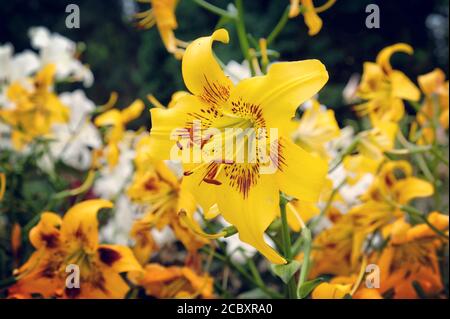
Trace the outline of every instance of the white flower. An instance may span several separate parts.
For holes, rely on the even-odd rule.
[[[76,52],[76,44],[71,40],[56,33],[51,34],[49,30],[43,27],[34,27],[29,29],[29,36],[30,36],[33,48],[39,50],[40,57],[42,66],[51,63],[56,65],[56,78],[62,80],[70,78],[83,82],[85,86],[91,86],[93,81],[93,76],[91,71],[78,60],[75,58]]]
[[[50,154],[46,154],[39,163],[41,168],[46,171],[53,170],[55,160],[61,160],[67,165],[76,169],[84,171],[90,168],[92,163],[92,150],[102,148],[102,142],[100,134],[96,126],[90,122],[90,114],[95,108],[94,103],[86,97],[82,90],[77,90],[70,93],[64,93],[59,96],[61,101],[65,105],[70,109],[70,117],[68,123],[60,124],[54,124],[52,127],[52,140],[49,145]]]
[[[177,240],[172,230],[169,226],[167,226],[160,230],[153,228],[152,227],[151,232],[152,236],[155,242],[158,246],[158,247],[162,247],[166,245],[169,245],[173,243]]]
[[[136,205],[131,202],[129,198],[125,195],[120,195],[116,201],[114,207],[114,215],[110,218],[105,226],[101,228],[100,232],[100,236],[101,240],[105,242],[123,245],[129,245],[130,241],[129,233],[133,224],[136,214]]]
[[[86,121],[75,131],[71,130],[68,125],[53,125],[53,132],[56,140],[51,142],[50,147],[50,152],[55,159],[60,159],[67,165],[76,169],[84,171],[90,168],[92,163],[92,150],[102,148],[102,143],[100,135],[96,127],[91,123]]]
[[[252,246],[240,240],[239,236],[240,235],[237,234],[224,238],[219,239],[227,244],[226,249],[227,256],[229,256],[232,261],[239,264],[244,264],[248,258],[252,258],[256,254],[257,250]],[[217,220],[225,227],[231,226],[230,224],[224,220],[222,216],[219,216]],[[275,245],[273,241],[266,235],[264,235],[264,239],[270,246],[274,247]]]
[[[0,47],[0,85],[3,83],[9,84],[16,81],[22,81],[28,77],[36,71],[40,66],[40,62],[37,55],[33,52],[29,50],[23,52],[15,55],[13,55],[14,49],[11,44],[6,44],[1,46]]]
[[[347,183],[343,185],[340,185],[351,175],[351,172],[347,171],[341,163],[332,173],[327,176],[331,179],[334,188],[340,187],[338,192],[342,200],[335,200],[334,203],[335,207],[338,208],[341,213],[345,214],[352,207],[360,203],[359,197],[365,193],[368,189],[372,183],[374,178],[373,174],[368,173],[363,175],[357,182],[352,185]],[[321,205],[325,205],[325,203],[321,203]]]
[[[26,79],[39,68],[40,64],[38,57],[34,52],[27,50],[19,54],[13,55],[14,51],[12,44],[6,44],[4,45],[0,45],[0,108],[10,108],[14,107],[13,105],[6,96],[7,86],[12,83],[17,81],[24,85],[31,85]]]
[[[350,104],[351,104],[355,103],[359,101],[359,99],[356,94],[357,94],[357,92],[360,80],[360,75],[356,73],[352,74],[342,93],[343,99],[345,103]]]
[[[367,173],[362,176],[354,185],[345,184],[339,191],[340,194],[349,207],[353,206],[360,203],[359,197],[365,193],[373,182],[374,178],[373,174]]]
[[[69,125],[70,129],[75,130],[86,121],[89,116],[95,109],[95,104],[85,96],[85,92],[81,90],[77,90],[73,92],[66,92],[59,95],[60,101],[70,109],[70,116]]]
[[[94,192],[101,197],[107,199],[113,199],[121,193],[127,186],[131,180],[132,175],[134,171],[134,166],[133,162],[135,155],[134,146],[136,142],[136,137],[134,132],[128,131],[123,139],[119,144],[120,155],[118,163],[112,168],[106,165],[100,170],[100,175],[94,184]]]
[[[226,75],[230,77],[231,81],[236,84],[237,83],[243,80],[251,77],[251,72],[247,61],[242,62],[242,64],[239,63],[233,60],[231,60],[225,67],[224,71]]]
[[[353,127],[349,126],[347,126],[341,129],[340,130],[340,135],[329,142],[326,146],[327,152],[330,158],[332,159],[337,157],[342,150],[344,150],[350,146],[354,139],[354,131]]]

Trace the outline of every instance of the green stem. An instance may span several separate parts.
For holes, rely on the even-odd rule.
[[[332,203],[334,198],[342,187],[346,184],[346,179],[345,179],[335,188],[334,188],[329,197],[324,207],[321,211],[319,215],[310,223],[310,228],[314,230],[317,226],[321,220],[323,218],[330,207]]]
[[[250,54],[249,50],[250,48],[245,27],[244,20],[244,10],[242,2],[242,0],[236,0],[236,7],[238,11],[237,15],[237,19],[235,19],[235,22],[239,40],[241,49],[242,52],[244,57],[247,61],[248,62],[251,73],[252,77],[253,76],[255,75],[255,71]]]
[[[449,166],[449,162],[448,159],[443,156],[437,148],[437,147],[432,146],[434,147],[431,149],[431,153],[438,159],[447,166]]]
[[[311,231],[307,227],[303,227],[301,235],[303,239],[303,253],[304,253],[302,266],[301,269],[298,283],[297,288],[297,297],[299,294],[300,288],[301,288],[306,281],[306,280],[308,276],[310,265],[310,255],[311,251],[312,239]]]
[[[285,26],[289,18],[289,16],[290,6],[288,5],[284,11],[280,19],[275,27],[272,31],[267,38],[267,45],[270,45],[277,37],[283,29]]]
[[[232,13],[226,10],[220,8],[206,1],[202,0],[191,0],[201,7],[215,14],[219,15],[223,17],[226,17],[230,19],[236,19],[236,16]]]
[[[254,279],[257,284],[261,286],[262,285],[264,285],[264,282],[260,275],[258,270],[252,258],[249,258],[247,264]]]
[[[287,200],[281,197],[280,202],[280,206],[281,218],[282,224],[281,229],[283,248],[283,252],[285,257],[288,261],[292,261],[291,240],[290,233],[287,218],[286,208]],[[296,299],[296,290],[294,278],[292,277],[289,281],[287,285],[289,299]]]
[[[278,292],[266,287],[265,285],[262,285],[254,280],[254,278],[241,266],[234,263],[226,256],[224,256],[216,252],[213,252],[213,256],[217,259],[225,263],[232,268],[233,268],[240,273],[243,277],[256,286],[264,292],[269,296],[276,299],[280,299],[284,297],[279,293]],[[211,249],[210,247],[203,247],[202,250],[209,254]]]
[[[435,184],[435,179],[426,162],[423,156],[423,154],[417,153],[413,153],[414,158],[416,162],[426,178],[432,183]],[[397,135],[397,138],[401,145],[409,150],[413,150],[417,147],[416,145],[409,142],[403,135],[400,131],[399,131]]]
[[[387,151],[384,153],[395,155],[409,155],[413,154],[422,153],[428,152],[432,150],[432,146],[431,145],[428,145],[424,146],[418,146],[411,148],[408,149],[408,148],[392,150]]]
[[[330,166],[332,166],[331,167],[328,172],[329,173],[331,173],[342,163],[346,156],[351,155],[358,145],[360,141],[360,137],[358,136],[356,136],[354,140],[352,142],[345,150],[341,152],[338,157],[334,159]]]

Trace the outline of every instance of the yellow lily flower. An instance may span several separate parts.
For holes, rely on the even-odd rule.
[[[135,222],[131,231],[131,236],[135,239],[136,243],[133,249],[139,261],[143,264],[147,262],[156,246],[151,235],[150,230],[155,227],[160,230],[169,225],[174,232],[176,237],[180,240],[190,253],[193,253],[209,241],[197,235],[189,228],[184,225],[177,213],[182,210],[191,216],[195,213],[197,206],[196,202],[192,195],[181,185],[181,182],[169,168],[161,161],[156,161],[151,158],[148,152],[148,138],[144,137],[138,144],[136,150],[137,154],[135,162],[137,169],[127,193],[131,200],[137,203],[143,204],[148,206],[148,210],[143,217]]]
[[[390,232],[391,240],[388,246],[383,251],[377,263],[380,268],[380,282],[381,286],[379,292],[382,294],[390,290],[393,290],[393,298],[418,298],[417,293],[413,286],[413,282],[418,282],[426,295],[434,295],[442,291],[443,287],[441,280],[437,253],[437,249],[445,243],[438,236],[428,225],[424,224],[413,226],[407,223],[402,219],[398,219],[391,227]],[[434,211],[428,217],[428,222],[441,231],[448,231],[449,217]]]
[[[425,98],[421,110],[417,113],[416,120],[412,127],[412,133],[415,133],[417,126],[420,126],[422,130],[422,135],[418,140],[418,144],[429,144],[433,142],[435,137],[433,128],[431,122],[436,116],[440,125],[444,129],[448,129],[449,125],[449,81],[445,81],[445,74],[441,69],[436,69],[431,72],[418,77],[419,86],[425,96]]]
[[[362,246],[367,236],[378,229],[382,230],[398,218],[404,215],[398,206],[406,204],[413,199],[432,195],[434,190],[432,184],[412,176],[412,167],[407,161],[397,161],[384,164],[376,176],[375,180],[365,194],[361,196],[362,204],[355,206],[345,215],[336,220],[332,227],[322,232],[314,239],[313,246],[317,248],[312,253],[312,258],[314,265],[311,269],[312,278],[319,275],[328,273],[343,276],[347,276],[357,269]],[[396,175],[400,174],[401,178]]]
[[[360,255],[360,250],[367,235],[390,224],[396,219],[402,216],[403,214],[399,207],[408,203],[415,198],[426,197],[431,196],[434,192],[433,186],[428,182],[412,176],[412,167],[407,161],[392,161],[384,164],[381,168],[375,180],[366,193],[360,197],[363,203],[352,208],[348,213],[349,217],[353,220],[355,229],[355,236],[352,255],[352,262],[355,263]]]
[[[290,227],[294,232],[299,232],[304,225],[305,224],[314,217],[320,213],[320,209],[313,203],[301,201],[295,199],[286,204],[287,221]]]
[[[402,100],[418,101],[420,98],[420,92],[416,86],[408,78],[403,72],[393,69],[390,63],[390,57],[397,52],[403,52],[409,54],[413,53],[412,47],[404,43],[399,43],[388,47],[380,51],[376,59],[376,63],[370,62],[364,63],[364,68],[361,82],[358,88],[357,95],[360,98],[368,101],[362,104],[355,106],[355,109],[360,116],[364,116],[368,115],[373,122],[377,120],[382,122],[389,121],[397,122],[404,116],[404,105]]]
[[[111,168],[114,167],[118,162],[120,154],[119,147],[119,143],[124,136],[127,123],[139,117],[145,106],[143,102],[138,99],[133,102],[130,106],[122,110],[114,109],[109,110],[95,118],[95,124],[99,127],[109,127],[106,135],[107,149],[107,160]]]
[[[213,278],[207,274],[201,275],[197,274],[194,270],[186,266],[182,267],[174,266],[166,267],[156,263],[146,264],[144,272],[138,274],[132,273],[128,274],[131,281],[145,289],[147,295],[160,299],[171,298],[191,299],[200,297],[203,298],[213,298]]]
[[[331,7],[337,0],[329,0],[323,5],[319,7],[315,8],[314,5],[313,0],[290,0],[291,4],[289,14],[289,18],[293,18],[297,16],[302,13],[304,17],[305,23],[308,27],[310,36],[314,36],[321,30],[323,22],[317,13],[323,12]],[[301,7],[302,10],[300,10],[300,3]]]
[[[276,63],[271,66],[267,75],[243,80],[235,86],[222,70],[213,55],[211,47],[214,41],[227,43],[229,39],[227,30],[221,29],[214,32],[211,36],[199,38],[189,45],[183,57],[182,70],[184,81],[192,95],[182,97],[172,109],[152,108],[151,148],[162,159],[168,159],[171,154],[180,160],[180,152],[188,151],[190,156],[200,155],[200,162],[184,158],[186,171],[183,182],[192,192],[207,214],[213,206],[226,220],[237,228],[241,240],[255,247],[273,263],[286,263],[285,259],[264,241],[263,236],[266,229],[279,213],[279,190],[307,202],[316,202],[325,179],[327,165],[323,160],[310,154],[290,141],[287,127],[298,105],[310,98],[321,89],[328,79],[326,68],[317,60]],[[237,129],[241,136],[244,130],[266,132],[265,137],[259,136],[257,145],[279,155],[269,156],[263,161],[252,163],[249,156],[243,159],[239,158],[249,137],[245,138],[230,152],[221,153],[224,135],[226,144],[235,137],[225,133],[227,129]],[[199,140],[194,135],[198,133],[196,126],[200,123],[201,130],[205,130]],[[255,152],[259,159],[263,153],[260,148]],[[250,144],[257,141],[251,138]]]
[[[329,283],[323,283],[316,287],[312,294],[312,299],[341,299],[348,295],[351,295],[352,299],[383,299],[381,295],[377,289],[367,288],[363,287],[363,285],[359,284],[359,287],[355,288],[355,285],[358,285],[358,280],[356,275],[352,275],[350,276],[338,276],[331,279]],[[356,289],[356,291],[352,290]]]
[[[6,191],[6,175],[4,173],[0,173],[0,201],[2,200]]]
[[[129,288],[119,274],[131,271],[138,272],[143,270],[128,247],[117,245],[98,245],[98,229],[97,212],[103,208],[112,208],[112,203],[105,200],[90,200],[80,203],[69,209],[62,219],[59,215],[51,212],[42,213],[40,222],[30,231],[29,236],[30,241],[36,250],[24,265],[19,268],[14,274],[18,280],[8,291],[10,296],[19,295],[30,296],[34,294],[40,294],[44,297],[83,298],[123,298],[127,292]],[[79,267],[80,283],[79,288],[68,288],[65,283],[68,275],[65,268],[69,265],[75,265]]]
[[[352,220],[347,215],[343,215],[335,223],[332,227],[323,231],[316,236],[313,241],[313,246],[314,248],[311,254],[312,266],[309,275],[311,279],[323,274],[330,274],[342,276],[346,276],[351,274],[357,269],[356,265],[351,265],[351,256],[355,231]],[[295,258],[300,261],[302,258],[300,255]]]
[[[292,137],[294,142],[308,151],[317,153],[325,159],[327,158],[326,144],[335,138],[339,137],[340,131],[338,124],[335,118],[334,111],[332,110],[321,109],[320,103],[316,100],[312,99],[312,107],[306,109],[298,123],[297,129],[293,132]]]
[[[0,118],[12,127],[12,142],[15,148],[19,150],[34,139],[41,136],[49,135],[53,124],[67,122],[69,117],[69,110],[59,99],[52,89],[55,72],[55,66],[52,64],[48,64],[41,70],[36,75],[31,81],[31,87],[26,87],[18,82],[11,84],[6,90],[7,97],[15,106],[10,109],[0,109]]]
[[[376,160],[371,157],[366,156],[361,154],[354,154],[356,155],[347,156],[343,161],[343,165],[347,172],[348,172],[347,181],[350,185],[353,185],[357,182],[366,174],[376,175],[375,174],[380,164],[379,160]],[[366,154],[370,154],[370,152],[368,153],[364,150],[361,151]]]
[[[156,24],[162,40],[168,52],[172,53],[177,58],[181,58],[183,54],[186,43],[177,39],[175,36],[174,31],[178,26],[175,14],[176,7],[178,3],[178,0],[139,0],[137,1],[151,5],[151,9],[136,14],[136,18],[141,19],[138,23],[138,26],[145,29],[149,29]]]
[[[343,285],[343,284],[321,283],[313,290],[312,295],[312,299],[342,299],[347,295],[350,293],[352,284],[347,284]]]
[[[373,128],[359,133],[359,142],[357,148],[360,154],[379,163],[384,157],[384,152],[394,149],[395,137],[398,131],[398,124],[389,121],[381,122],[375,121]]]

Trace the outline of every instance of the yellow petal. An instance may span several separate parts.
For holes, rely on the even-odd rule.
[[[314,7],[313,2],[312,0],[301,0],[304,10],[305,10],[303,14],[304,15],[305,23],[308,27],[309,29],[308,35],[312,36],[316,35],[321,29],[323,24],[321,19],[317,14]]]
[[[224,179],[220,186],[203,182],[203,173],[199,170],[183,179],[183,185],[191,191],[205,212],[214,206],[214,210],[221,213],[225,220],[236,227],[239,233],[239,238],[243,241],[253,246],[272,262],[278,264],[285,263],[285,259],[280,256],[276,251],[265,242],[263,236],[265,231],[279,213],[279,208],[278,204],[279,194],[278,188],[271,175],[261,175],[256,185],[250,188],[246,199],[234,186],[228,185],[229,181]]]
[[[408,54],[411,55],[413,54],[413,49],[410,45],[403,43],[399,43],[387,47],[381,50],[376,59],[376,63],[381,66],[386,73],[390,73],[392,71],[392,67],[390,63],[390,59],[393,54],[397,52],[403,52]]]
[[[359,98],[366,99],[373,99],[377,97],[381,93],[379,93],[386,85],[384,80],[386,76],[383,71],[383,70],[378,64],[370,62],[365,62],[363,65],[363,74],[361,79],[361,83],[359,84],[357,94]]]
[[[426,224],[417,225],[410,229],[407,235],[408,237],[407,239],[410,241],[423,238],[432,238],[437,236],[437,233]],[[449,223],[449,216],[442,214],[438,212],[433,212],[429,214],[428,219],[429,223],[439,230],[444,231],[448,229]]]
[[[97,251],[99,259],[103,263],[118,273],[133,271],[143,271],[142,267],[136,259],[133,253],[130,248],[124,246],[118,245],[100,245]]]
[[[397,182],[395,186],[394,191],[397,195],[397,202],[401,204],[405,204],[414,198],[431,196],[434,192],[433,185],[426,181],[413,177],[409,177],[404,179]]]
[[[418,82],[420,87],[424,94],[428,95],[429,96],[434,93],[435,93],[438,88],[443,85],[444,85],[445,79],[445,73],[440,69],[437,68],[433,70],[433,71],[418,77]]]
[[[54,64],[47,64],[37,73],[35,78],[36,82],[38,82],[41,87],[48,87],[52,85],[53,84],[53,80],[56,70],[56,65]]]
[[[121,111],[122,124],[123,123],[127,123],[139,117],[141,114],[145,106],[143,102],[139,99],[134,101],[131,105]]]
[[[122,124],[122,119],[120,111],[116,109],[112,109],[98,116],[95,120],[95,124],[96,126],[100,126],[115,125]]]
[[[110,167],[115,167],[117,164],[119,160],[120,152],[118,145],[114,143],[110,143],[108,146],[107,153],[107,161]]]
[[[320,209],[316,205],[312,203],[297,200],[293,200],[286,205],[287,220],[289,225],[293,231],[297,232],[301,230],[301,225],[300,218],[305,224],[312,218],[320,213]]]
[[[193,214],[189,214],[184,210],[183,209],[179,211],[178,215],[185,226],[189,228],[192,232],[201,237],[208,239],[216,239],[225,236],[226,234],[225,232],[221,232],[214,234],[210,234],[203,231],[202,229],[195,220]]]
[[[300,1],[301,0],[290,0],[290,7],[289,14],[289,18],[293,18],[299,15],[300,11],[299,9]]]
[[[207,213],[207,218],[216,215],[220,212],[218,205],[217,207],[218,198],[222,192],[218,192],[216,186],[208,183],[203,182],[204,174],[203,170],[196,170],[191,174],[183,178],[182,183],[182,189],[188,190],[194,195],[197,202]]]
[[[255,77],[241,81],[232,92],[227,108],[232,108],[231,103],[243,100],[261,108],[267,128],[278,128],[282,130],[286,126],[287,120],[295,116],[295,112],[298,106],[315,95],[325,84],[328,80],[328,73],[322,63],[317,60],[305,60],[294,62],[281,62],[272,64],[267,75]],[[286,135],[291,134],[287,130]]]
[[[249,244],[254,247],[267,258],[271,262],[277,264],[283,264],[287,261],[282,257],[271,247],[266,243],[263,237],[265,231],[279,213],[279,192],[276,183],[274,183],[272,175],[264,175],[260,176],[256,185],[250,189],[246,198],[243,197],[241,192],[237,191],[235,187],[222,183],[220,192],[217,196],[217,203],[224,219],[231,224],[235,226],[239,233],[239,238],[244,242]]]
[[[281,148],[279,156],[282,162],[280,170],[277,171],[277,178],[281,191],[300,200],[308,202],[317,202],[321,191],[325,183],[327,170],[327,163],[322,159],[307,152],[287,139],[282,139],[280,142]]]
[[[410,79],[402,72],[395,70],[393,70],[389,76],[391,81],[392,87],[392,95],[396,97],[408,100],[414,101],[418,101],[420,98],[420,92],[414,83],[412,83]]]
[[[148,148],[153,150],[154,158],[164,160],[171,159],[176,160],[171,155],[171,151],[176,152],[173,154],[181,156],[181,149],[177,145],[177,141],[181,138],[186,138],[187,129],[194,119],[193,115],[202,113],[202,110],[208,110],[209,106],[204,103],[200,98],[192,95],[185,95],[179,99],[175,107],[169,109],[151,108],[151,117],[152,125]]]
[[[61,216],[51,212],[43,212],[41,216],[39,223],[34,227],[30,230],[29,237],[30,241],[35,248],[47,247],[48,248],[55,248],[59,245],[60,235],[60,229],[62,222]]]
[[[6,175],[4,173],[0,172],[0,201],[2,200],[4,195],[6,191]]]
[[[189,91],[198,96],[202,96],[213,104],[228,100],[229,91],[232,86],[232,82],[225,74],[214,57],[212,50],[212,45],[214,41],[219,41],[223,43],[228,43],[229,39],[228,32],[224,29],[218,29],[211,36],[198,38],[188,46],[182,60],[182,72],[184,81]]]
[[[439,121],[441,125],[444,129],[448,129],[449,125],[449,109],[445,109],[441,114],[439,118]]]
[[[210,235],[212,234],[206,234],[201,228],[197,221],[195,220],[194,215],[197,209],[197,203],[192,193],[184,186],[180,189],[178,202],[177,207],[177,211],[180,217],[184,224],[188,227],[196,234],[200,236],[205,238],[212,239],[223,237],[225,233],[221,233]]]
[[[105,208],[112,208],[113,204],[109,201],[100,199],[95,200],[88,200],[77,204],[68,210],[63,218],[63,222],[61,232],[64,241],[65,239],[70,247],[71,251],[81,247],[87,252],[94,253],[98,245],[98,227],[97,214],[100,209]]]
[[[312,298],[315,299],[341,299],[345,297],[345,295],[349,294],[351,290],[351,286],[350,284],[344,285],[338,284],[322,283],[316,287],[313,291],[312,294]]]

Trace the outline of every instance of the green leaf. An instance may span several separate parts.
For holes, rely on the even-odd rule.
[[[244,292],[240,294],[235,298],[240,299],[266,299],[271,298],[271,297],[267,295],[268,294],[258,288],[255,288],[255,289]]]
[[[297,261],[294,260],[284,265],[271,265],[271,268],[274,273],[279,277],[280,277],[282,281],[286,284],[287,284],[292,277],[299,269],[301,265],[301,263]]]
[[[317,286],[325,281],[323,278],[319,277],[312,280],[304,282],[299,288],[297,292],[297,294],[298,298],[303,299],[307,297]]]

